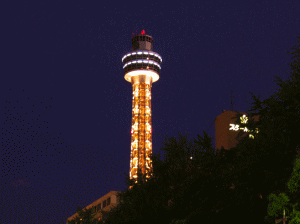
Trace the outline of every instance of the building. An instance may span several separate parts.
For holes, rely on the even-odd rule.
[[[241,136],[243,137],[247,135],[248,134],[250,138],[253,138],[253,135],[251,134],[252,130],[248,130],[247,128],[241,128],[237,123],[237,118],[233,118],[239,114],[243,114],[241,118],[241,123],[247,124],[248,120],[248,114],[235,111],[229,111],[223,110],[221,114],[216,117],[215,122],[215,132],[216,146],[216,150],[220,150],[222,146],[227,150],[236,146],[238,142],[237,138],[238,134],[242,131],[246,133]],[[257,122],[259,118],[258,114],[257,116],[254,116],[254,121]]]
[[[85,209],[89,209],[95,207],[96,213],[96,217],[95,215],[94,219],[101,220],[101,219],[105,220],[105,217],[102,217],[100,212],[101,210],[105,211],[109,211],[115,206],[119,203],[117,196],[117,194],[121,191],[110,191],[110,192],[98,199],[89,205],[85,207]],[[78,216],[78,213],[76,213],[67,219],[67,220],[66,224],[73,219]]]
[[[153,38],[145,33],[144,29],[141,34],[137,34],[132,37],[132,51],[123,56],[122,61],[125,74],[125,80],[131,83],[133,88],[132,109],[131,145],[130,164],[130,171],[129,169],[130,179],[135,179],[135,183],[137,183],[137,175],[138,171],[147,177],[148,180],[152,175],[152,162],[149,156],[152,152],[152,124],[151,101],[151,91],[152,83],[158,81],[161,67],[162,59],[160,55],[152,51],[153,45]],[[132,185],[128,188],[131,189]]]

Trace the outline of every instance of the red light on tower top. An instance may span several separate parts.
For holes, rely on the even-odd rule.
[[[145,35],[145,30],[142,30],[141,33],[141,35]],[[135,34],[133,31],[132,35],[138,35],[138,32],[136,30]]]

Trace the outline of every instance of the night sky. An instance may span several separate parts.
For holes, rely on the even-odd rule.
[[[279,87],[273,82],[275,74],[285,80],[290,74],[291,55],[286,52],[296,45],[299,34],[299,1],[238,1],[195,1],[179,3],[164,1],[93,1],[89,3],[79,3],[75,1],[9,1],[2,3],[1,36],[0,90],[1,114],[1,150],[0,223],[59,223],[75,213],[77,206],[86,206],[113,190],[125,190],[124,173],[129,174],[132,104],[132,85],[124,79],[122,57],[131,50],[132,33],[144,31],[154,39],[153,51],[161,55],[162,59],[160,79],[152,85],[152,109],[153,153],[159,153],[165,137],[178,137],[178,131],[192,139],[205,130],[214,138],[214,119],[225,110],[245,111],[250,108],[251,98],[250,91],[264,99],[268,98]],[[231,105],[231,92],[234,97]]]

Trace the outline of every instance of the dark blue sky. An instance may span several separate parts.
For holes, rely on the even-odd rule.
[[[264,99],[270,96],[278,86],[273,82],[275,74],[285,79],[289,76],[291,55],[285,53],[296,45],[299,34],[299,1],[232,1],[194,1],[179,3],[131,1],[93,1],[89,3],[79,3],[75,1],[9,1],[2,4],[1,35],[1,80],[0,84],[1,116],[1,170],[0,223],[59,223],[75,213],[77,205],[86,206],[112,190],[125,190],[124,172],[129,173],[132,90],[131,84],[125,81],[121,58],[131,50],[131,33],[144,31],[154,38],[154,51],[162,56],[160,80],[152,85],[153,152],[157,153],[162,146],[165,135],[178,137],[178,131],[192,138],[206,130],[214,138],[214,120],[224,109],[231,110],[231,89],[235,98],[234,110],[244,111],[250,108],[250,91]]]

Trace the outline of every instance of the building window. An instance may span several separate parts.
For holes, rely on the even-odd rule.
[[[97,206],[97,211],[100,211],[101,209],[101,204],[100,202]]]
[[[107,207],[106,206],[106,201],[107,200],[103,201],[103,208]]]
[[[107,200],[107,206],[110,205],[111,200],[110,196]]]

